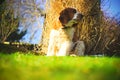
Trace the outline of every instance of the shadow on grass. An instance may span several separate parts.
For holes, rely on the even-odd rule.
[[[5,44],[1,44],[0,42],[0,53],[8,54],[12,54],[18,52],[22,52],[26,53],[30,51],[24,47],[18,47],[15,45]]]

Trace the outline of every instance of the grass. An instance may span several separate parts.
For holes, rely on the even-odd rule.
[[[2,54],[1,52],[0,57],[0,80],[120,80],[120,58],[111,57],[113,58],[105,57],[68,57],[56,57],[38,56],[30,54],[22,54],[18,53],[12,54]]]

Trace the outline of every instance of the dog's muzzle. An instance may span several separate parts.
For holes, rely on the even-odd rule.
[[[74,15],[73,19],[79,21],[83,18],[83,15],[81,13],[77,12],[74,14]]]

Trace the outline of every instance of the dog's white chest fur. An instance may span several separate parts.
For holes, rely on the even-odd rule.
[[[50,36],[49,44],[48,49],[47,56],[54,56],[52,55],[59,56],[64,56],[69,55],[69,53],[72,47],[73,43],[72,41],[75,29],[73,28],[67,28],[69,29],[65,29],[53,30],[51,31]]]

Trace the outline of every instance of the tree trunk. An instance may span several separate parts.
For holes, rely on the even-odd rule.
[[[100,2],[102,1],[98,0],[47,0],[50,2],[47,2],[46,9],[46,17],[45,24],[43,32],[42,41],[42,52],[46,53],[47,51],[48,44],[50,31],[52,26],[59,26],[61,25],[57,24],[59,20],[59,13],[64,9],[68,7],[76,8],[79,12],[81,12],[84,16],[81,22],[78,26],[78,31],[76,32],[76,36],[78,36],[79,40],[83,40],[85,42],[86,48],[86,54],[93,54],[91,53],[95,54],[96,47],[97,41],[98,40],[97,36],[99,36],[100,27],[99,29],[101,17],[100,16],[101,13],[100,8]]]

